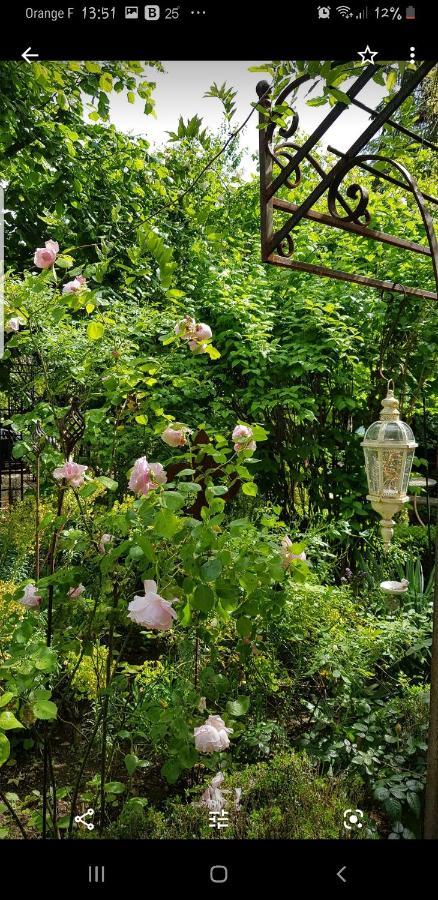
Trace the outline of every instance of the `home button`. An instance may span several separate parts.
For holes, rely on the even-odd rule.
[[[220,865],[215,865],[210,868],[210,878],[211,882],[216,883],[223,883],[227,882],[228,878],[228,870],[226,866]]]

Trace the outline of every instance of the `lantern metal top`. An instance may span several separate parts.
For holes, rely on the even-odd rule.
[[[371,424],[367,430],[363,440],[360,446],[367,447],[383,447],[392,448],[396,445],[408,448],[413,450],[417,445],[413,432],[409,425],[408,425],[400,419],[398,401],[394,394],[394,390],[388,387],[387,395],[382,401],[382,410],[380,415],[380,419]]]
[[[407,489],[416,443],[412,429],[400,419],[398,401],[394,395],[393,382],[389,380],[387,394],[383,400],[380,418],[369,427],[361,444],[364,449],[365,463],[369,492],[367,496],[373,508],[382,517],[381,528],[385,551],[387,550],[393,534],[393,516],[408,502]]]

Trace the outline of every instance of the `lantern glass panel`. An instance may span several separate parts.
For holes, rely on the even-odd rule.
[[[413,449],[407,452],[406,457],[404,473],[403,477],[402,492],[405,493],[407,492],[408,483],[411,471],[414,453]]]
[[[377,421],[370,425],[365,435],[366,440],[374,441],[379,439],[380,433],[382,426],[382,421]]]
[[[405,436],[403,430],[399,426],[398,422],[388,422],[385,426],[383,434],[383,438],[385,441],[398,442],[405,442]]]
[[[401,485],[405,469],[405,459],[406,451],[401,449],[398,450],[390,448],[382,449],[382,493],[383,497],[391,498],[400,494]]]
[[[369,493],[372,494],[379,494],[379,459],[378,450],[371,448],[364,448],[366,469]]]

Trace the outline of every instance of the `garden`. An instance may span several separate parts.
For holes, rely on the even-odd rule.
[[[239,129],[236,88],[227,82],[200,85],[223,118],[218,130],[175,112],[175,127],[158,146],[148,139],[148,123],[156,114],[156,78],[166,78],[165,64],[154,62],[0,62],[0,180],[5,196],[5,349],[0,370],[0,838],[13,839],[410,839],[423,837],[433,615],[438,413],[437,344],[438,306],[433,300],[266,265],[260,257],[259,173],[255,157],[244,167],[245,133],[258,128],[258,96],[244,130]],[[409,502],[402,505],[386,553],[376,513],[369,502],[362,442],[370,424],[379,419],[390,379],[404,419],[416,434]],[[297,230],[296,259],[435,291],[430,257],[321,226],[311,217]],[[437,180],[438,82],[435,67],[394,115],[398,124],[425,139],[416,143],[401,132],[382,127],[369,147],[414,172],[423,194],[433,198]],[[425,245],[425,229],[413,196],[369,170],[359,174],[369,193],[369,228]],[[277,98],[292,75],[308,74],[316,84],[302,102],[327,109],[349,101],[345,91],[363,63],[269,63],[258,68]],[[386,103],[417,64],[382,63],[373,79]],[[111,121],[112,102],[119,96],[127,105],[142,103],[142,134],[125,132]],[[319,180],[314,164],[293,190],[299,204]],[[318,166],[334,165],[336,155],[323,144],[312,151]],[[278,125],[284,128],[297,100],[293,94],[278,107]],[[352,171],[344,183],[354,198],[358,172]]]

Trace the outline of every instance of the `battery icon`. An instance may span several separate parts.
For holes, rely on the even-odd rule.
[[[409,20],[414,20],[416,16],[415,9],[415,7],[410,5],[411,6],[406,7],[406,19]]]

